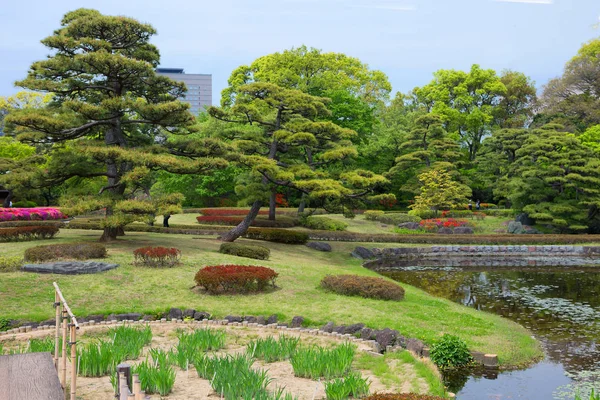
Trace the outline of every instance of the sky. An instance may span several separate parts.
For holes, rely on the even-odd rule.
[[[304,45],[326,51],[346,53],[387,74],[395,92],[405,92],[428,83],[437,69],[468,70],[473,63],[496,70],[511,69],[523,72],[532,78],[540,88],[550,79],[560,75],[565,64],[586,41],[600,37],[600,0],[216,0],[94,0],[43,0],[15,1],[3,0],[0,6],[0,96],[17,93],[14,81],[24,78],[31,63],[44,58],[51,52],[39,42],[60,27],[60,20],[66,12],[82,7],[97,9],[104,14],[129,16],[152,25],[159,31],[152,41],[161,50],[161,67],[180,67],[191,73],[213,74],[213,103],[218,105],[221,90],[225,87],[231,71],[241,65],[247,65],[260,56]]]

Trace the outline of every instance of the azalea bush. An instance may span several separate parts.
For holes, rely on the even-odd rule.
[[[248,292],[263,291],[270,287],[275,287],[275,281],[279,274],[271,269],[266,267],[256,266],[232,265],[205,266],[196,273],[195,280],[197,285],[203,287],[210,293],[219,293],[223,292],[240,293]]]
[[[0,208],[0,222],[9,221],[30,221],[53,220],[65,219],[67,216],[57,209],[45,207],[46,208]]]
[[[473,226],[469,221],[463,219],[445,218],[435,218],[433,219],[427,219],[420,221],[420,226],[427,231],[433,232],[438,230],[440,228],[453,228],[467,226]]]
[[[134,250],[135,264],[153,267],[164,267],[166,266],[171,267],[179,263],[181,256],[181,251],[176,248],[159,247],[145,247]]]

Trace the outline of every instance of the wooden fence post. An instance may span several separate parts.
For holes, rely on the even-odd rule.
[[[60,299],[58,294],[55,290],[55,300],[54,304],[55,310],[55,316],[56,320],[55,325],[55,341],[54,362],[57,373],[59,372],[59,362],[58,364],[60,348],[59,346],[60,340],[60,326],[61,322],[60,307]]]
[[[130,365],[126,363],[121,364],[117,365],[117,371],[119,378],[119,400],[128,400],[129,393],[131,392],[130,380],[131,374],[131,369]]]
[[[66,368],[67,358],[67,337],[68,315],[63,303],[62,318],[62,360],[61,362],[62,368],[61,372],[63,389],[66,388],[66,376],[67,372]]]
[[[139,378],[139,374],[134,374],[133,377],[133,394],[135,395],[134,399],[137,400],[143,400],[141,386],[141,382]]]
[[[70,335],[71,357],[71,373],[70,400],[76,400],[76,389],[77,369],[77,365],[78,365],[77,361],[76,340],[76,328],[75,324],[70,324]]]

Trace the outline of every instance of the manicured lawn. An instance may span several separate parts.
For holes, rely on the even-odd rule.
[[[542,355],[539,345],[523,327],[500,317],[461,306],[446,300],[433,297],[418,289],[405,285],[406,297],[402,302],[391,302],[342,296],[325,292],[319,288],[319,282],[324,275],[348,273],[375,276],[374,272],[362,268],[360,262],[348,255],[358,243],[332,243],[333,253],[321,253],[306,247],[260,242],[272,250],[270,261],[259,261],[223,255],[217,252],[220,243],[213,238],[186,235],[139,233],[132,232],[109,246],[109,261],[120,264],[119,268],[101,274],[74,276],[45,275],[17,272],[0,275],[0,317],[15,319],[41,320],[53,317],[53,281],[57,281],[75,313],[81,315],[100,313],[140,312],[145,313],[164,311],[171,307],[191,308],[208,311],[217,317],[228,315],[263,315],[278,314],[281,320],[288,320],[297,315],[304,316],[310,326],[319,326],[329,321],[341,324],[362,322],[373,328],[391,327],[398,330],[405,336],[421,338],[429,344],[444,333],[454,333],[466,340],[471,349],[498,354],[502,365],[514,365],[527,363]],[[277,283],[280,289],[267,294],[211,296],[193,290],[195,272],[204,265],[235,263],[250,265],[264,265],[275,269],[280,275]],[[132,252],[135,248],[150,245],[174,246],[183,250],[183,266],[170,269],[153,269],[131,266]],[[97,231],[62,230],[56,239],[44,241],[0,244],[0,254],[21,256],[26,248],[41,244],[62,243],[78,241],[96,241],[101,234]],[[399,245],[390,243],[386,247]],[[239,240],[248,243],[254,241]]]

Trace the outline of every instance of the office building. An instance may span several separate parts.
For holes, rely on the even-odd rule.
[[[156,71],[158,75],[165,76],[177,81],[185,83],[188,90],[184,97],[181,100],[190,104],[190,111],[195,115],[205,110],[207,107],[212,105],[212,74],[186,74],[182,68],[157,68]]]

